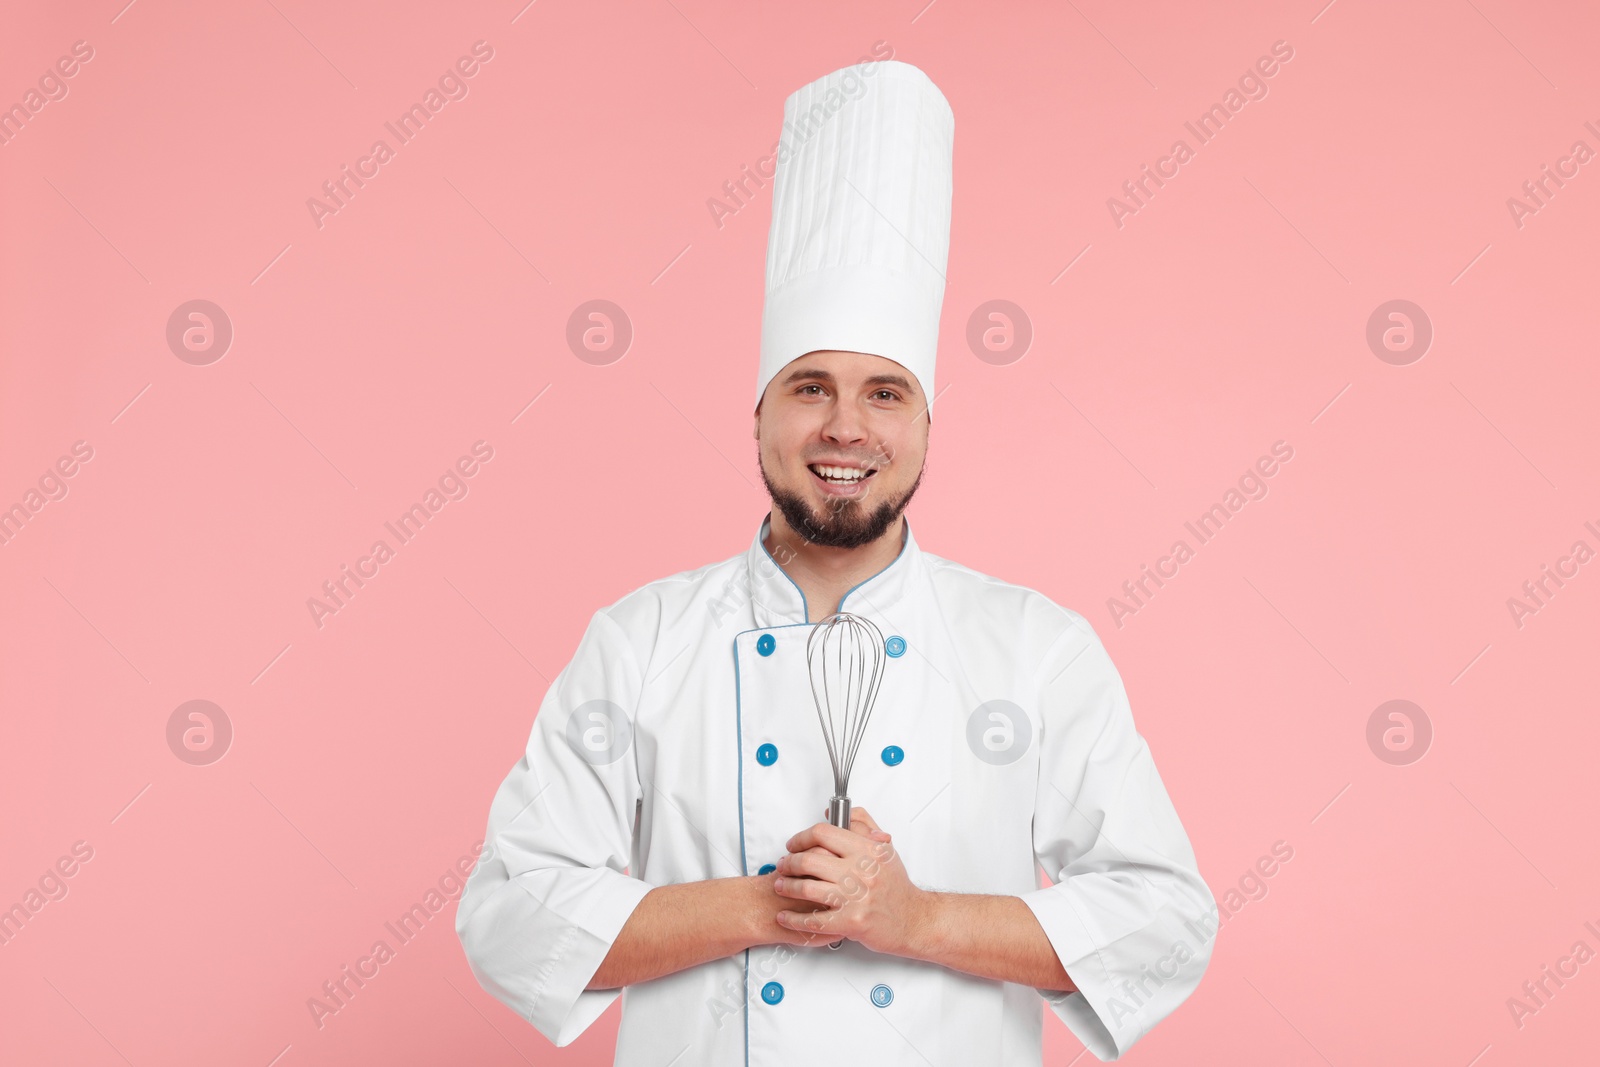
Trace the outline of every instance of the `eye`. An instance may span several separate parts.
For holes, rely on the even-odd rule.
[[[805,394],[806,390],[813,389],[821,390],[821,386],[815,383],[811,383],[803,386],[797,391],[801,394]]]
[[[898,394],[886,388],[877,391],[874,396],[885,397],[890,400],[899,400]]]

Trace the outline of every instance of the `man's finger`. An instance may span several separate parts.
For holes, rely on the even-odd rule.
[[[850,869],[849,864],[825,849],[816,848],[787,854],[779,858],[776,865],[778,875],[797,876],[835,881]]]
[[[774,894],[799,901],[807,901],[821,906],[822,909],[833,909],[843,906],[848,900],[836,884],[828,880],[809,877],[786,876],[775,880],[773,888]]]
[[[802,912],[784,910],[777,913],[776,920],[780,925],[797,931],[824,934],[834,934],[834,925],[839,915],[838,910],[828,909],[821,909],[816,911]]]
[[[811,848],[822,848],[836,855],[843,857],[847,854],[856,835],[851,831],[844,830],[822,821],[800,832],[790,838],[785,847],[791,852],[799,852]]]
[[[852,808],[850,816],[850,823],[847,829],[854,833],[864,835],[869,834],[876,825],[870,821],[870,817],[863,819],[860,809]]]
[[[867,833],[881,829],[876,821],[864,807],[852,807],[851,814],[851,829],[858,832]]]

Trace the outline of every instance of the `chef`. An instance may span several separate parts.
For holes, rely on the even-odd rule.
[[[1042,1000],[1101,1061],[1119,1058],[1192,993],[1209,961],[1217,911],[1110,657],[1085,618],[1040,594],[923,551],[904,515],[927,456],[952,195],[953,112],[940,91],[919,68],[889,59],[835,71],[788,96],[776,171],[753,431],[772,508],[743,554],[648,584],[593,614],[572,658],[545,694],[525,750],[492,799],[483,856],[460,899],[456,929],[478,982],[558,1046],[569,1044],[621,995],[618,1065],[1036,1065],[1041,1062]],[[823,817],[835,785],[806,663],[807,634],[835,610],[866,617],[882,632],[884,669],[848,784],[854,811],[846,829]]]

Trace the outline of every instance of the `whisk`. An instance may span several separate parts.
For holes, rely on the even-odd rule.
[[[807,641],[806,654],[812,690],[833,770],[834,792],[828,807],[828,822],[837,827],[850,828],[849,780],[853,763],[874,704],[884,668],[885,646],[881,631],[868,618],[840,611],[819,621]]]

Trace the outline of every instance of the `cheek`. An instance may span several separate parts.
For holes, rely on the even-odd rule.
[[[881,448],[882,455],[891,461],[889,468],[895,482],[914,480],[923,463],[926,453],[925,445],[909,439],[885,440]]]

